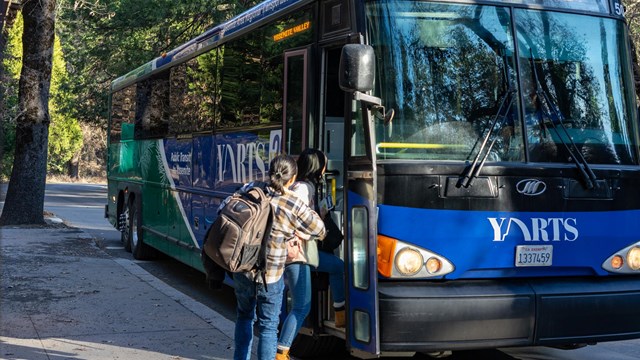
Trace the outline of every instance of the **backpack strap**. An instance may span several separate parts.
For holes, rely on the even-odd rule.
[[[268,292],[268,288],[266,278],[266,271],[267,243],[271,236],[271,232],[273,223],[273,209],[271,205],[270,201],[273,197],[272,192],[268,188],[268,183],[260,181],[255,181],[251,183],[252,187],[256,187],[261,189],[269,201],[269,209],[270,209],[266,227],[264,232],[262,241],[262,245],[260,249],[258,260],[256,267],[256,278],[254,278],[254,282],[256,282],[257,276],[261,278],[266,291]]]

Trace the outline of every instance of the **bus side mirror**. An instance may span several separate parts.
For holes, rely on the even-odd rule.
[[[339,67],[339,85],[342,90],[346,92],[366,92],[373,89],[373,85],[375,73],[375,64],[374,51],[371,46],[362,44],[347,44],[342,49]]]

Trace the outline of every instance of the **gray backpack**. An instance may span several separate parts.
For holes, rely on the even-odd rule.
[[[264,276],[264,269],[266,261],[266,243],[270,238],[272,219],[272,212],[269,195],[266,190],[266,183],[255,182],[250,184],[246,192],[237,192],[225,199],[216,219],[207,233],[203,247],[203,252],[223,269],[229,272],[244,272],[254,270],[262,270]]]

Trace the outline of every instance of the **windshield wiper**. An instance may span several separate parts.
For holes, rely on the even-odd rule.
[[[533,58],[533,54],[530,50],[530,60],[532,69],[535,79],[536,94],[539,99],[544,99],[546,107],[540,106],[543,116],[547,117],[552,128],[559,139],[562,143],[569,154],[571,159],[575,164],[585,183],[587,189],[594,189],[597,185],[597,178],[595,174],[571,137],[563,123],[563,116],[555,103],[551,101],[547,93],[543,90],[538,77],[537,72]],[[557,119],[559,126],[563,131],[570,143],[568,143],[563,138],[554,119]]]
[[[498,130],[502,128],[509,114],[514,98],[512,95],[516,92],[512,87],[508,88],[501,101],[501,103],[489,127],[485,128],[486,134],[482,139],[482,143],[471,165],[466,167],[463,173],[459,179],[456,186],[466,188],[472,185],[474,180],[478,175],[485,163],[494,145],[498,138],[498,136],[494,136],[489,146],[485,149],[488,141],[495,132],[499,117],[503,112],[503,108],[508,99],[508,104],[504,111],[504,115],[501,120],[497,129]],[[472,154],[480,138],[478,138],[471,151],[470,154]],[[478,165],[478,163],[482,155],[482,160]]]

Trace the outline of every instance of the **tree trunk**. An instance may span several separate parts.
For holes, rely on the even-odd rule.
[[[0,221],[0,225],[43,224],[44,196],[45,189],[49,123],[50,123],[48,104],[50,86],[54,37],[56,0],[25,0],[23,4],[24,31],[22,40],[23,48],[23,62],[19,85],[19,114],[16,126],[16,146],[12,172]]]
[[[67,163],[67,175],[71,178],[77,180],[79,179],[79,168],[80,154],[80,150],[73,155],[73,156]]]

